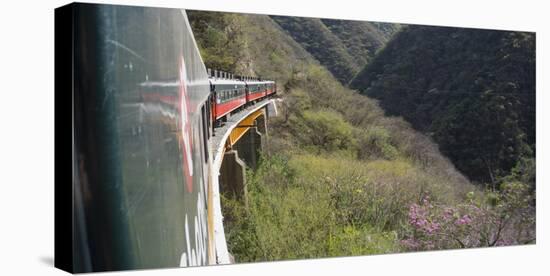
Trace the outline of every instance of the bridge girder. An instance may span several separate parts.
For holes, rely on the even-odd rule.
[[[256,120],[261,117],[265,117],[266,116],[264,107],[252,113],[241,121],[231,132],[226,142],[226,150],[232,148],[246,133],[248,131],[252,128],[257,127]],[[265,119],[263,121],[265,124]],[[265,130],[265,125],[264,128]]]

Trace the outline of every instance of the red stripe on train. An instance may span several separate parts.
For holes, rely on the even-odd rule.
[[[243,97],[232,100],[231,101],[220,104],[216,104],[215,111],[216,120],[222,117],[228,113],[245,104],[246,100],[245,96],[243,96]]]
[[[249,101],[255,100],[262,97],[266,95],[264,90],[264,92],[249,93],[248,100]]]

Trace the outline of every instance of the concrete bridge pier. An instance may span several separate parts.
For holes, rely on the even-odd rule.
[[[244,200],[246,206],[247,204],[246,173],[246,167],[252,168],[254,171],[257,167],[260,156],[260,152],[262,148],[262,134],[258,131],[257,127],[251,127],[232,148],[232,149],[225,152],[221,165],[219,179],[220,187],[220,191],[227,195],[231,195],[233,199]]]
[[[260,116],[256,119],[255,124],[256,126],[258,131],[263,135],[267,135],[267,121],[265,116]],[[267,115],[267,112],[264,112],[264,115]]]
[[[252,169],[256,170],[260,157],[260,152],[262,151],[263,145],[262,132],[258,131],[258,127],[251,127],[233,147],[235,149],[239,152],[239,155],[246,165]]]
[[[246,166],[243,160],[240,159],[237,150],[231,150],[225,152],[222,163],[220,169],[219,181],[220,185],[220,192],[226,194],[230,195],[234,198],[241,200],[246,199],[247,193],[245,184],[246,182]]]

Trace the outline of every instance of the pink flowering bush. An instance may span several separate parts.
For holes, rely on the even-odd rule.
[[[471,193],[468,200],[464,203],[453,206],[438,205],[430,201],[429,196],[425,196],[419,204],[412,204],[409,208],[405,237],[401,240],[401,244],[408,250],[416,251],[423,250],[462,248],[498,246],[533,243],[535,239],[535,217],[533,196],[527,190],[527,185],[517,182],[503,184],[500,192],[489,193],[485,202],[475,204]]]

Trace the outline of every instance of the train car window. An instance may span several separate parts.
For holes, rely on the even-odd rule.
[[[208,154],[208,146],[207,148],[208,142],[208,131],[207,122],[208,118],[205,105],[203,105],[201,109],[202,116],[202,134],[203,140],[204,158],[204,162],[207,163],[209,155]]]
[[[211,97],[209,97],[207,101],[206,110],[206,115],[207,133],[207,138],[210,138],[210,128],[211,120],[210,122],[211,116]]]

